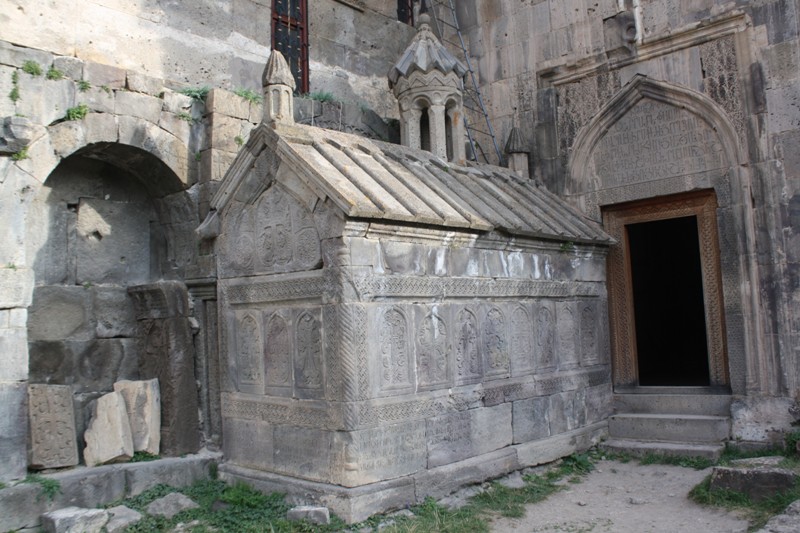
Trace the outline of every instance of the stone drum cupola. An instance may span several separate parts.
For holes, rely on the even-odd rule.
[[[429,14],[423,11],[420,15],[417,34],[388,75],[390,85],[399,102],[400,109],[401,141],[403,145],[426,150],[443,159],[459,164],[464,164],[465,158],[463,117],[462,78],[467,72],[466,67],[447,50],[431,30]]]
[[[264,123],[273,124],[277,123],[290,124],[294,123],[293,110],[293,93],[296,87],[296,83],[289,67],[281,51],[273,50],[265,67],[262,77],[262,83],[264,95],[263,116]]]

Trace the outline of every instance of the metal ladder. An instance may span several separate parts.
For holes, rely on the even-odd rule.
[[[466,78],[461,80],[465,108],[483,117],[483,122],[479,118],[478,123],[482,126],[485,122],[485,130],[481,129],[469,121],[468,114],[464,112],[464,122],[465,128],[472,152],[472,161],[478,161],[479,152],[485,162],[490,163],[485,151],[475,139],[475,133],[482,134],[491,138],[493,148],[499,165],[503,165],[503,156],[483,100],[475,71],[461,31],[456,12],[454,0],[420,0],[427,3],[440,39],[446,43],[461,49],[468,72]],[[458,38],[457,42],[446,39],[443,31],[445,27],[455,32]]]

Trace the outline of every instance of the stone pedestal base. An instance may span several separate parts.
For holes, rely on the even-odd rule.
[[[588,449],[607,435],[608,422],[604,421],[538,441],[512,446],[432,469],[422,470],[409,476],[352,488],[345,488],[337,485],[315,482],[228,464],[219,467],[220,478],[229,482],[242,481],[263,492],[286,492],[292,504],[319,504],[327,507],[347,523],[360,522],[375,514],[401,508],[421,502],[428,496],[441,498],[465,486],[501,476],[524,467],[547,463],[568,455]]]

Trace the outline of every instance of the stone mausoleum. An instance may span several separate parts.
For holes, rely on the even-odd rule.
[[[349,520],[562,456],[597,443],[622,451],[718,455],[726,440],[753,447],[777,444],[800,418],[800,10],[795,0],[430,0],[424,7],[412,0],[198,0],[191,2],[96,0],[9,0],[0,18],[0,482],[13,483],[32,471],[80,467],[99,400],[131,380],[160,383],[159,454],[175,457],[205,449],[221,452],[221,475],[325,503]],[[0,530],[36,526],[36,522],[2,522]],[[104,467],[58,474],[92,477]],[[110,499],[126,495],[129,478]]]

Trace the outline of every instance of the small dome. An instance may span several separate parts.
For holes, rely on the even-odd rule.
[[[293,91],[296,87],[296,83],[287,62],[281,52],[277,50],[273,50],[268,60],[262,75],[262,86],[265,87],[271,85],[284,85],[290,87]]]
[[[408,76],[416,70],[426,73],[436,69],[443,73],[455,72],[459,78],[463,77],[467,71],[466,67],[444,47],[432,31],[428,23],[429,19],[426,14],[420,17],[420,23],[417,34],[401,56],[398,62],[393,66],[388,75],[390,87],[394,87],[400,78]]]

